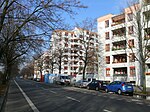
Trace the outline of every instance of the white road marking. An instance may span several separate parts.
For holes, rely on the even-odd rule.
[[[143,103],[139,102],[135,103],[138,104],[143,105]]]
[[[56,94],[56,92],[51,90],[49,91],[53,93]]]
[[[41,89],[46,90],[48,90],[42,87],[41,88]]]
[[[105,109],[102,110],[105,112],[112,112],[112,111]]]
[[[125,101],[127,102],[131,102],[133,101],[127,100]]]
[[[66,95],[67,98],[72,100],[75,101],[80,102],[80,101],[74,98],[67,96]]]
[[[137,102],[141,100],[133,99],[131,100]]]
[[[124,99],[119,98],[121,99],[115,99],[120,101]]]
[[[16,84],[23,95],[32,109],[34,112],[40,112],[36,107],[25,93],[14,79],[15,84]]]
[[[44,90],[48,90],[53,93],[56,94],[56,92],[42,87],[40,87]]]

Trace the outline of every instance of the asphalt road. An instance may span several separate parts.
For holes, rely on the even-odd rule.
[[[150,101],[148,101],[141,99],[135,98],[130,96],[111,94],[113,93],[105,93],[98,91],[83,89],[73,87],[69,87],[57,85],[47,84],[37,82],[28,80],[16,79],[11,82],[8,94],[7,102],[6,103],[5,112],[150,112]]]

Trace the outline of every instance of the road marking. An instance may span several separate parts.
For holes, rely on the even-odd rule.
[[[53,93],[56,94],[56,92],[42,87],[40,87],[44,90],[48,90]]]
[[[42,87],[41,88],[41,89],[46,90],[48,90]]]
[[[133,99],[131,100],[137,102],[141,100]]]
[[[102,110],[105,112],[112,112],[112,111],[105,109]]]
[[[139,102],[135,103],[138,104],[143,105],[143,103]]]
[[[124,99],[119,98],[121,99],[115,99],[120,101]]]
[[[127,100],[125,101],[127,102],[131,102],[133,101]]]
[[[67,96],[66,95],[67,98],[72,100],[75,101],[80,102],[80,101],[74,98]]]
[[[56,94],[56,92],[51,90],[49,91],[53,93]]]
[[[32,109],[34,112],[40,112],[36,107],[25,93],[14,79],[15,84],[16,84],[23,95]]]

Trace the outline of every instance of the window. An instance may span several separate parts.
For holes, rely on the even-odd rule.
[[[110,56],[106,56],[106,64],[110,64]]]
[[[145,40],[149,40],[150,38],[150,28],[146,28],[145,30],[144,28],[144,38]]]
[[[133,40],[129,40],[128,43],[129,47],[132,47],[130,48],[134,47],[134,40],[132,39]]]
[[[109,77],[110,75],[110,68],[106,68],[106,77]]]
[[[68,68],[69,67],[64,67],[64,70],[67,70]]]
[[[128,21],[132,21],[133,19],[133,13],[129,13],[128,16]]]
[[[65,32],[65,36],[68,36],[68,34],[69,33]]]
[[[133,26],[129,26],[131,27],[128,27],[128,33],[129,35],[134,33]]]
[[[135,66],[131,66],[130,69],[130,76],[132,77],[136,75]]]
[[[105,22],[105,28],[109,27],[109,20],[108,20],[106,21]]]
[[[83,35],[79,35],[79,38],[83,38]]]
[[[68,38],[65,38],[65,41],[68,42]]]
[[[106,40],[109,39],[109,32],[106,32],[105,34],[105,38]]]
[[[105,51],[110,51],[110,44],[106,44],[105,47]]]
[[[80,62],[80,65],[82,65],[82,62]]]
[[[68,47],[68,44],[65,43],[65,47]]]
[[[134,53],[130,53],[129,56],[129,62],[135,62],[135,54]]]

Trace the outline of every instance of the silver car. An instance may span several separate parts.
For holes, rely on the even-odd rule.
[[[85,88],[87,87],[87,85],[91,82],[84,80],[78,80],[78,81],[74,83],[75,88],[76,87],[78,87],[83,88],[81,87]]]

